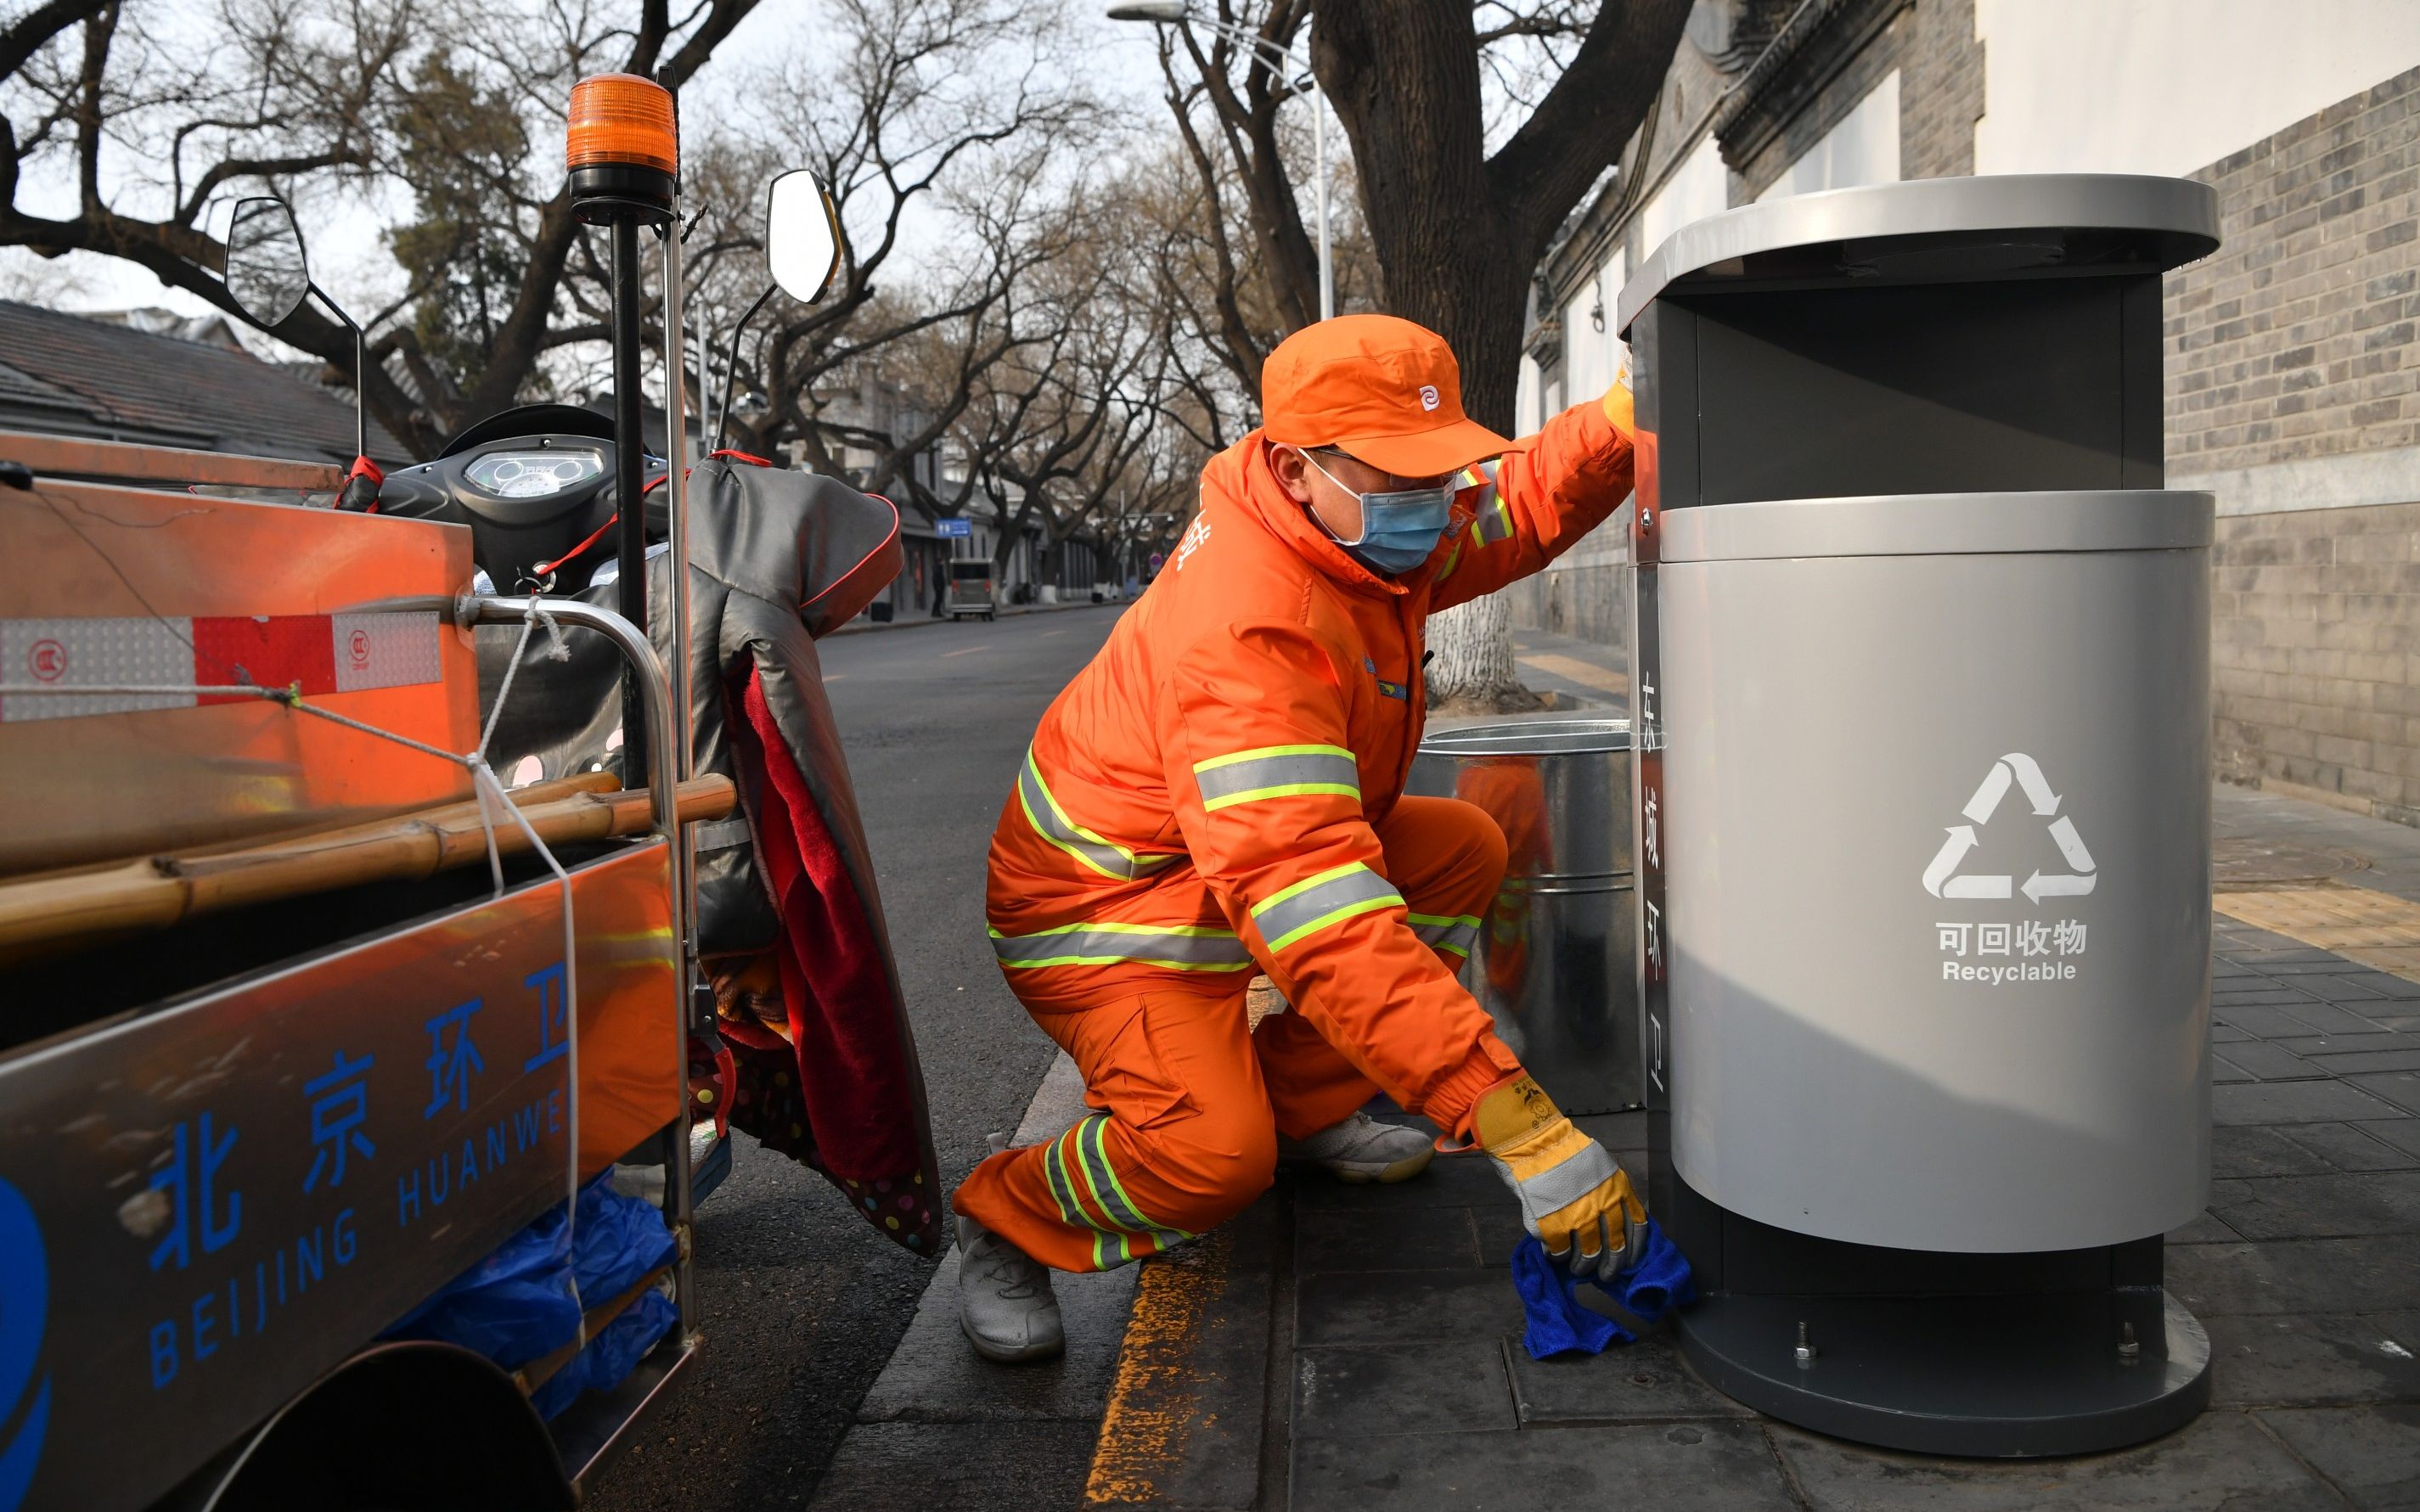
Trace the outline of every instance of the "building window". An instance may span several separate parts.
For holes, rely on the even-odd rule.
[[[1900,77],[1896,69],[1876,85],[1852,110],[1757,197],[1760,203],[1802,193],[1900,180]]]

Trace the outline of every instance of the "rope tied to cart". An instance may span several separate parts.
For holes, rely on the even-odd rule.
[[[462,767],[470,774],[495,897],[502,898],[506,887],[498,841],[498,809],[512,821],[558,884],[562,902],[566,1082],[573,1093],[566,1099],[566,1244],[576,1253],[580,1178],[579,1010],[576,920],[572,882],[566,871],[489,764],[488,753],[533,636],[543,626],[549,642],[538,655],[547,660],[568,661],[570,654],[559,625],[534,591],[524,609],[519,638],[473,752],[459,754],[308,702],[298,684],[270,687],[249,682],[220,684],[69,685],[0,683],[0,697],[153,697],[246,698],[271,702]],[[576,1348],[588,1343],[587,1310],[574,1273],[566,1276],[580,1313]]]

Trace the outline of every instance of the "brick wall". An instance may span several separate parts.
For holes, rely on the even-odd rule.
[[[2356,810],[2420,825],[2420,393],[2414,321],[2420,321],[2420,69],[2332,106],[2195,175],[2220,191],[2225,245],[2209,260],[2171,275],[2166,290],[2168,483],[2216,492],[2222,515],[2213,567],[2214,762],[2224,779],[2281,788]]]
[[[2214,761],[2223,779],[2271,787],[2408,824],[2420,824],[2420,502],[2224,516],[2214,554],[2213,645]]]
[[[1984,45],[1976,35],[1975,0],[1919,0],[1908,23],[1901,59],[1901,176],[1909,179],[1970,175],[1975,169],[1975,123],[1985,111]]]
[[[2412,70],[2331,107],[2195,175],[2221,193],[2224,246],[2212,258],[2171,276],[2166,293],[2168,452],[2171,469],[2203,472],[2414,443],[2420,403],[2412,397],[2420,364],[2410,360],[2420,304],[2419,225],[2420,142],[2420,70]]]

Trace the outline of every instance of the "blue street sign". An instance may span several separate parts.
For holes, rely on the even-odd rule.
[[[962,517],[944,517],[936,520],[936,530],[940,538],[971,538],[971,521]]]

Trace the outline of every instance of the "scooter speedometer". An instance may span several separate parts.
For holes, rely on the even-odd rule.
[[[467,481],[483,491],[501,498],[525,499],[550,496],[601,476],[606,468],[601,453],[585,449],[566,448],[561,450],[492,452],[475,459],[463,470]]]

